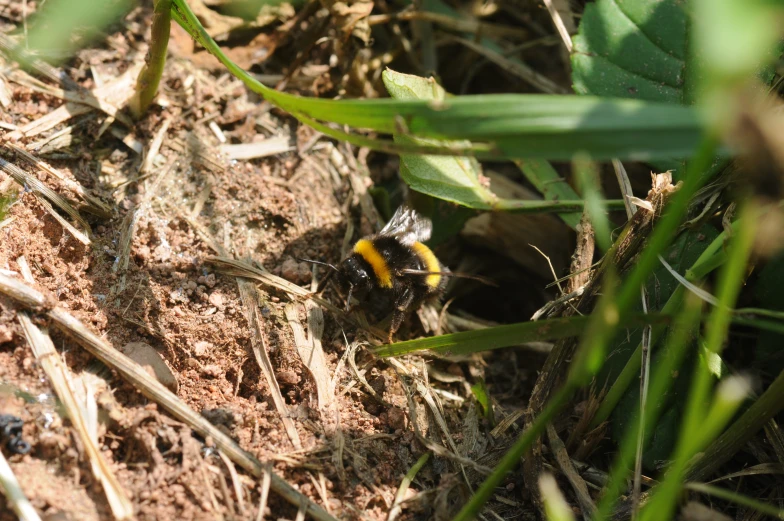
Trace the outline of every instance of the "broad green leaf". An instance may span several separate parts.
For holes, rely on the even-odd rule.
[[[480,183],[481,167],[476,159],[467,157],[401,154],[400,174],[403,179],[412,189],[435,197],[473,208],[487,209],[493,206],[496,198],[487,188]],[[421,100],[444,102],[447,96],[446,92],[434,79],[404,74],[387,69],[382,74],[382,79],[387,90],[393,98],[401,100]],[[403,133],[395,133],[394,140],[405,144],[456,146],[468,147],[470,143],[442,142],[420,138],[410,137]]]
[[[688,45],[689,19],[683,0],[599,0],[587,4],[575,39],[572,58],[574,92],[609,97],[622,97],[691,105],[690,90],[685,87],[690,68]],[[653,162],[661,170],[672,170],[679,176],[683,167],[682,163],[668,160]]]
[[[574,90],[582,94],[592,94],[610,97],[623,97],[680,103],[688,103],[684,87],[687,70],[687,45],[688,17],[680,0],[600,0],[587,4],[577,35],[574,39],[574,52],[572,56]]]
[[[443,87],[431,77],[425,78],[419,76],[400,73],[387,68],[382,74],[382,79],[384,83],[385,87],[392,98],[402,100],[428,100],[442,102],[447,98],[447,94]]]

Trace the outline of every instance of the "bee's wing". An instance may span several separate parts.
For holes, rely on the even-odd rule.
[[[409,246],[416,242],[422,242],[427,240],[431,237],[432,231],[432,222],[428,219],[421,216],[412,209],[405,206],[401,206],[396,211],[391,219],[384,227],[381,231],[380,235],[394,236],[402,243]]]

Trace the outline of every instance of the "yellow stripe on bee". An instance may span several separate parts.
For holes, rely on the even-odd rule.
[[[392,276],[386,261],[376,248],[371,241],[364,239],[360,239],[354,246],[353,251],[363,257],[366,262],[371,266],[376,276],[379,286],[386,288],[392,288]]]
[[[424,264],[427,271],[436,273],[431,274],[426,277],[426,284],[434,288],[437,288],[441,280],[442,276],[436,272],[442,272],[440,263],[434,253],[424,244],[420,242],[416,242],[411,246]]]

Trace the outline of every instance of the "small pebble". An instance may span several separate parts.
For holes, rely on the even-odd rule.
[[[299,273],[299,265],[293,258],[287,258],[283,263],[281,267],[281,276],[285,279],[295,283],[299,281],[300,274]]]
[[[295,371],[291,370],[284,370],[277,373],[276,376],[279,382],[284,384],[295,385],[300,382],[300,377]]]
[[[406,416],[404,412],[401,408],[397,407],[391,407],[388,412],[388,421],[389,427],[395,431],[402,430],[406,429]]]
[[[223,297],[220,293],[215,292],[210,295],[208,301],[209,299],[210,305],[211,304],[216,307],[219,308],[223,306]]]
[[[216,364],[210,364],[202,367],[201,369],[202,373],[208,376],[215,378],[219,377],[222,373],[222,370],[220,366]]]
[[[198,341],[194,344],[193,353],[197,358],[207,358],[214,349],[214,345],[209,342],[205,341]]]

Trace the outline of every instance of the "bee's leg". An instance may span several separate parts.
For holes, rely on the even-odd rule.
[[[395,299],[395,308],[393,312],[389,335],[388,339],[390,344],[392,342],[392,336],[399,328],[405,318],[406,314],[414,299],[414,293],[408,289],[407,289]]]

